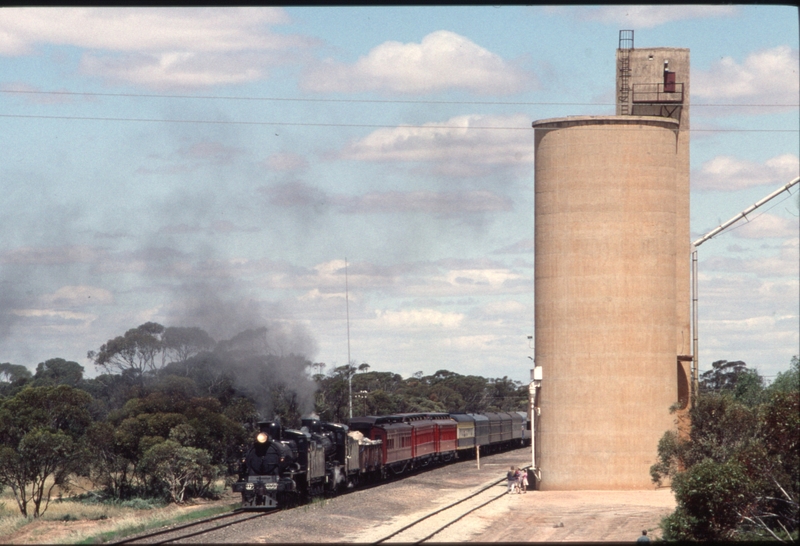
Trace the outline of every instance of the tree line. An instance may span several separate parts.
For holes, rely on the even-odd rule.
[[[441,370],[428,377],[419,372],[406,379],[396,373],[371,371],[368,364],[331,367],[282,350],[266,328],[249,329],[227,340],[216,341],[200,328],[168,327],[147,321],[87,353],[100,374],[92,378],[85,378],[83,365],[57,357],[38,364],[34,374],[23,365],[0,363],[0,487],[12,490],[21,514],[37,518],[46,511],[54,492],[75,492],[75,477],[89,478],[105,501],[150,497],[178,503],[194,497],[212,497],[220,493],[213,488],[223,477],[227,482],[236,473],[243,446],[250,440],[259,420],[277,418],[286,426],[299,428],[301,416],[313,412],[325,420],[347,423],[352,385],[354,415],[423,411],[469,412],[526,410],[528,386],[507,378],[489,379]]]

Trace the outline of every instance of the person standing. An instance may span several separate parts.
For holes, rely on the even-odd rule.
[[[507,473],[507,478],[508,492],[510,495],[513,491],[515,482],[516,481],[515,470],[512,465]]]
[[[527,492],[528,480],[528,471],[524,469],[520,471],[520,478],[519,482],[520,486],[520,489],[522,493],[526,493]]]
[[[649,543],[650,541],[649,537],[647,535],[647,530],[642,530],[642,535],[638,537],[637,541],[635,542],[640,543]]]
[[[516,467],[514,473],[514,479],[513,488],[515,493],[519,494],[521,491],[520,486],[521,472],[519,467]]]

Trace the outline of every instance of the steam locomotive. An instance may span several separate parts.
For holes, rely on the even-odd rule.
[[[260,422],[257,436],[242,458],[237,482],[233,483],[233,492],[242,494],[242,509],[259,510],[293,506],[319,496],[332,495],[365,482],[379,481],[427,466],[530,444],[530,428],[526,413],[522,412],[480,414],[414,413],[353,418],[348,425],[324,422],[312,417],[303,418],[300,430],[282,427],[277,420]]]

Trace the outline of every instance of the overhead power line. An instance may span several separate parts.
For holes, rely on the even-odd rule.
[[[296,102],[340,103],[421,104],[510,105],[521,106],[613,106],[617,103],[587,102],[551,102],[529,101],[457,101],[410,99],[341,99],[319,98],[266,97],[211,95],[187,95],[132,93],[111,93],[89,92],[0,89],[0,93],[17,94],[28,94],[74,96],[118,97],[125,98],[158,98],[181,99],[211,100],[254,101]],[[724,103],[692,103],[691,107],[751,107],[784,108],[800,107],[800,103],[782,104]]]
[[[332,123],[322,123],[270,121],[205,120],[112,117],[75,116],[36,115],[18,114],[0,114],[0,118],[41,119],[85,121],[129,122],[164,123],[195,124],[241,125],[262,126],[330,127],[357,128],[389,128],[393,129],[408,128],[432,130],[437,129],[480,130],[519,130],[532,131],[528,125],[518,127],[510,126],[480,126],[442,125],[382,124]],[[725,133],[732,132],[759,133],[798,133],[800,129],[689,129],[692,133],[705,132]]]

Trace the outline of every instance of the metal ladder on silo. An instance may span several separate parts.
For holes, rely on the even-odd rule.
[[[633,49],[634,37],[634,30],[620,30],[619,35],[619,45],[620,55],[619,62],[620,84],[618,98],[620,106],[620,115],[629,115],[630,78],[631,73],[630,62],[630,50]]]

